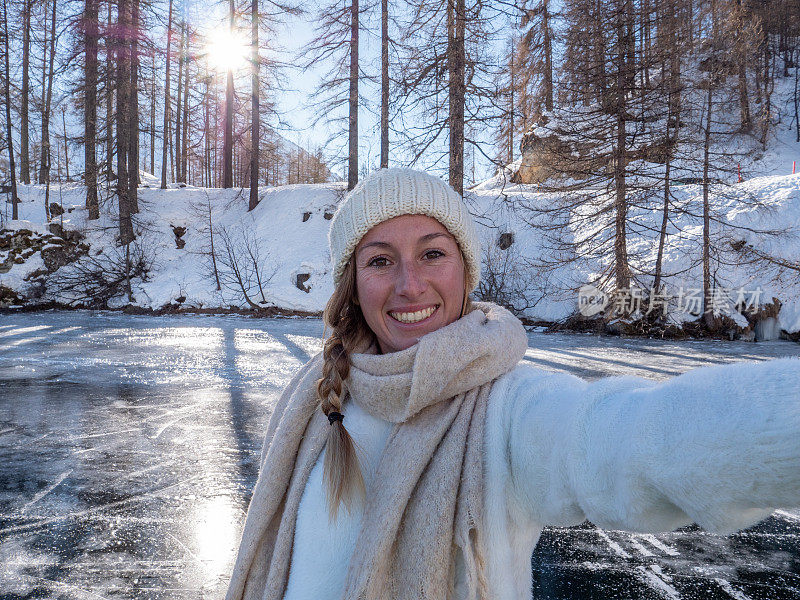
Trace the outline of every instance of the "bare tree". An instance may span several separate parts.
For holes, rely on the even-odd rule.
[[[232,68],[229,67],[227,72],[224,115],[223,164],[223,188],[231,188],[233,185],[233,145],[234,95],[234,81]],[[229,7],[229,27],[231,35],[233,35],[235,23],[235,9],[234,0],[230,0]]]
[[[482,260],[482,276],[475,293],[478,299],[497,303],[506,307],[517,315],[522,315],[537,305],[549,292],[546,272],[538,272],[532,264],[521,255],[518,244],[513,243],[513,237],[502,237],[497,240],[492,240],[482,244],[483,251]],[[503,236],[512,236],[509,232]]]
[[[181,19],[178,58],[178,72],[176,88],[175,132],[175,151],[177,156],[176,167],[176,182],[185,182],[182,175],[181,140],[182,126],[182,87],[184,82],[186,61],[186,20],[184,14]]]
[[[381,129],[381,143],[380,168],[387,168],[389,161],[389,105],[390,91],[389,68],[389,33],[388,0],[381,0],[381,121],[380,125]]]
[[[319,12],[315,37],[303,52],[302,60],[306,69],[324,63],[331,66],[314,93],[315,104],[318,109],[319,119],[327,119],[330,123],[342,124],[343,118],[339,117],[347,104],[346,130],[347,134],[347,169],[348,189],[352,189],[357,183],[359,174],[358,151],[358,109],[360,101],[359,90],[359,23],[360,9],[358,0],[347,0],[347,3],[330,1],[324,4]]]
[[[30,75],[29,71],[30,59],[30,40],[32,0],[23,0],[23,13],[22,28],[23,32],[22,79],[20,106],[20,166],[21,170],[20,179],[23,184],[30,184],[29,120],[29,91]]]
[[[48,292],[51,296],[60,300],[66,299],[69,305],[96,308],[107,308],[111,300],[125,296],[130,300],[131,279],[146,281],[155,261],[155,249],[141,239],[121,247],[106,248],[99,254],[92,252],[82,256],[79,260],[59,269],[48,280]]]
[[[269,254],[263,247],[262,241],[252,229],[244,226],[232,227],[218,226],[217,235],[219,247],[219,255],[216,259],[219,281],[225,289],[241,295],[242,299],[252,308],[257,309],[268,303],[265,288],[278,272],[278,266],[271,263]],[[253,299],[257,293],[260,297],[260,304]]]
[[[99,219],[99,209],[97,187],[96,145],[97,141],[97,94],[98,72],[98,55],[99,9],[97,0],[85,0],[83,25],[84,31],[85,63],[84,96],[84,133],[85,181],[87,189],[86,206],[90,220]]]
[[[259,38],[259,0],[251,0],[251,59],[252,63],[251,86],[251,152],[250,191],[248,208],[249,212],[256,207],[259,201],[258,191],[259,181],[260,127],[260,86],[259,81],[260,61]]]
[[[53,81],[54,77],[54,67],[56,32],[56,16],[57,0],[51,0],[52,4],[52,13],[50,33],[50,43],[48,57],[48,63],[46,67],[46,79],[44,95],[44,102],[42,114],[41,137],[41,156],[39,178],[40,183],[45,183],[49,181],[49,175],[51,158],[49,128],[51,113]],[[49,220],[49,207],[46,205],[46,212]]]
[[[350,0],[350,37],[349,48],[350,70],[349,85],[348,150],[348,190],[353,190],[358,180],[358,111],[359,47],[359,0]]]
[[[17,188],[14,157],[11,112],[10,81],[10,69],[9,34],[6,3],[4,1],[3,8],[4,71],[4,88],[6,120],[6,132],[11,184],[12,220],[16,220],[19,218],[18,209],[19,200],[17,192]]]
[[[164,120],[162,136],[161,182],[161,189],[166,189],[167,185],[167,160],[169,137],[168,133],[170,118],[170,77],[172,24],[173,6],[173,0],[169,0],[167,31],[166,62],[166,66],[164,96]]]

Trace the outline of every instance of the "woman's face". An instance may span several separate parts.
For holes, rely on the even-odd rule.
[[[381,351],[387,353],[405,349],[415,344],[421,336],[459,319],[465,292],[464,265],[459,246],[447,229],[434,218],[423,215],[402,215],[380,223],[368,231],[355,249],[357,297],[364,317],[377,338]]]

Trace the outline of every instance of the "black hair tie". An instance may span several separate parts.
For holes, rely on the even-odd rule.
[[[342,422],[344,417],[342,413],[334,411],[330,411],[327,416],[329,421],[331,425],[336,421]]]

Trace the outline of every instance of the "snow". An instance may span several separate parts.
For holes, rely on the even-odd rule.
[[[132,280],[133,304],[154,309],[180,302],[184,307],[207,308],[251,307],[232,279],[223,277],[218,291],[210,254],[212,232],[218,271],[224,271],[224,239],[230,240],[240,259],[252,252],[250,265],[248,297],[259,306],[314,312],[322,311],[333,289],[327,239],[329,216],[346,193],[344,182],[260,188],[258,207],[247,212],[249,189],[205,189],[176,183],[161,191],[158,178],[142,171],[139,193],[140,212],[134,217],[138,243],[153,263],[146,280]],[[800,150],[789,118],[776,124],[766,149],[749,137],[737,136],[716,150],[730,149],[726,160],[745,155],[749,161],[741,166],[745,181],[736,184],[736,170],[711,188],[714,240],[719,250],[711,267],[721,292],[718,313],[725,312],[742,328],[745,318],[730,307],[740,294],[762,306],[776,298],[782,303],[777,322],[787,332],[800,332],[800,175],[790,173],[792,160],[800,161]],[[534,320],[558,322],[577,312],[577,289],[586,284],[595,285],[610,269],[610,249],[577,260],[555,248],[547,230],[554,218],[543,211],[564,201],[565,192],[550,192],[536,185],[511,184],[510,176],[521,163],[521,158],[466,192],[465,200],[477,222],[484,249],[483,272],[505,263],[521,286],[513,295],[521,313]],[[702,185],[674,185],[672,204],[689,212],[673,211],[666,235],[663,261],[664,283],[670,296],[669,319],[673,324],[695,319],[678,304],[678,296],[702,287]],[[50,201],[61,205],[65,212],[52,220],[84,235],[92,256],[109,261],[122,252],[116,245],[117,223],[113,188],[101,184],[101,219],[88,222],[84,188],[77,183],[51,185]],[[651,287],[662,217],[658,199],[629,209],[627,241],[634,286],[647,290]],[[20,221],[8,220],[9,205],[0,223],[7,229],[45,233],[44,185],[21,185]],[[589,209],[575,210],[564,224],[564,241],[584,244],[609,223],[584,217]],[[9,272],[0,274],[0,284],[23,294],[29,289],[24,276],[43,266],[38,252],[23,264],[13,264]],[[606,201],[607,189],[574,181],[584,187],[569,193]],[[772,257],[779,265],[750,264],[734,247]],[[43,299],[74,305],[79,299],[50,286]],[[639,164],[648,173],[637,183],[648,185],[663,172],[663,165]],[[779,80],[773,96],[776,110],[789,99],[791,90]],[[514,242],[508,251],[498,251],[496,243],[501,233],[513,233]],[[178,249],[173,227],[185,227],[184,248]],[[676,161],[673,177],[697,175]],[[109,302],[110,308],[128,305],[128,298],[119,295]],[[298,275],[309,276],[298,289]],[[58,272],[66,274],[76,267],[68,265]]]
[[[209,256],[209,209],[219,264],[223,231],[236,241],[250,237],[264,278],[264,297],[252,289],[249,295],[261,305],[304,311],[321,311],[332,291],[327,236],[330,221],[324,218],[344,196],[344,183],[297,185],[260,189],[260,203],[252,212],[247,212],[248,190],[228,190],[173,186],[161,191],[152,177],[143,174],[145,186],[139,189],[140,212],[136,218],[140,241],[155,261],[147,281],[134,280],[133,289],[136,304],[155,309],[184,297],[184,307],[248,307],[240,292],[230,286],[217,292]],[[714,208],[741,233],[742,240],[781,259],[797,262],[800,252],[800,175],[760,177],[718,191],[713,200]],[[549,204],[554,194],[536,191],[535,186],[509,184],[496,186],[488,182],[467,193],[466,200],[477,220],[484,248],[493,248],[500,233],[513,232],[515,241],[511,248],[518,261],[536,261],[553,256],[539,230],[531,226],[541,218],[527,210]],[[577,295],[570,290],[592,280],[603,267],[601,260],[554,266],[549,272],[536,272],[529,285],[534,302],[524,313],[532,319],[556,322],[576,311]],[[729,290],[761,288],[761,303],[778,297],[783,304],[779,317],[781,327],[789,332],[800,331],[800,279],[734,264],[720,266],[717,275]],[[700,247],[701,227],[689,217],[676,217],[667,239],[664,262],[665,273],[682,273],[666,280],[671,289],[701,287]],[[60,194],[66,212],[62,217],[65,228],[82,231],[93,255],[101,247],[106,254],[114,251],[115,226],[112,200],[105,194],[105,209],[99,221],[87,221],[81,187],[73,185],[50,191],[55,198]],[[8,223],[8,228],[45,232],[41,185],[22,186],[24,202],[20,205],[23,220]],[[655,262],[655,234],[629,234],[629,249],[634,267]],[[0,275],[0,284],[16,290],[25,290],[24,276],[43,266],[38,253],[22,264],[14,265],[8,273]],[[698,186],[682,186],[675,191],[676,201],[696,205],[702,192]],[[177,249],[173,227],[185,227],[185,248]],[[748,230],[786,229],[784,236],[774,238]],[[635,217],[655,223],[661,216],[640,211]],[[309,274],[302,291],[295,284],[300,273]],[[127,298],[118,297],[109,304],[113,307],[127,305]],[[744,203],[749,198],[758,197],[765,206],[759,207]],[[49,298],[69,304],[71,297],[58,295]],[[673,319],[679,321],[690,316],[673,310]],[[746,325],[742,316],[732,315],[737,324]],[[647,278],[639,278],[643,287],[649,284]]]

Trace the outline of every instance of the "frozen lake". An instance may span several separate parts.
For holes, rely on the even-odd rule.
[[[257,469],[262,433],[274,402],[297,368],[321,348],[322,323],[318,320],[196,316],[144,317],[101,312],[47,312],[0,316],[0,599],[209,599],[222,597]],[[534,555],[534,598],[619,600],[633,598],[768,600],[800,599],[800,511],[780,511],[756,527],[729,537],[713,536],[693,527],[654,537],[599,530],[587,523],[576,528],[546,530]],[[546,369],[567,371],[589,379],[625,373],[659,380],[707,364],[800,355],[800,345],[792,343],[663,342],[531,332],[526,359]]]

